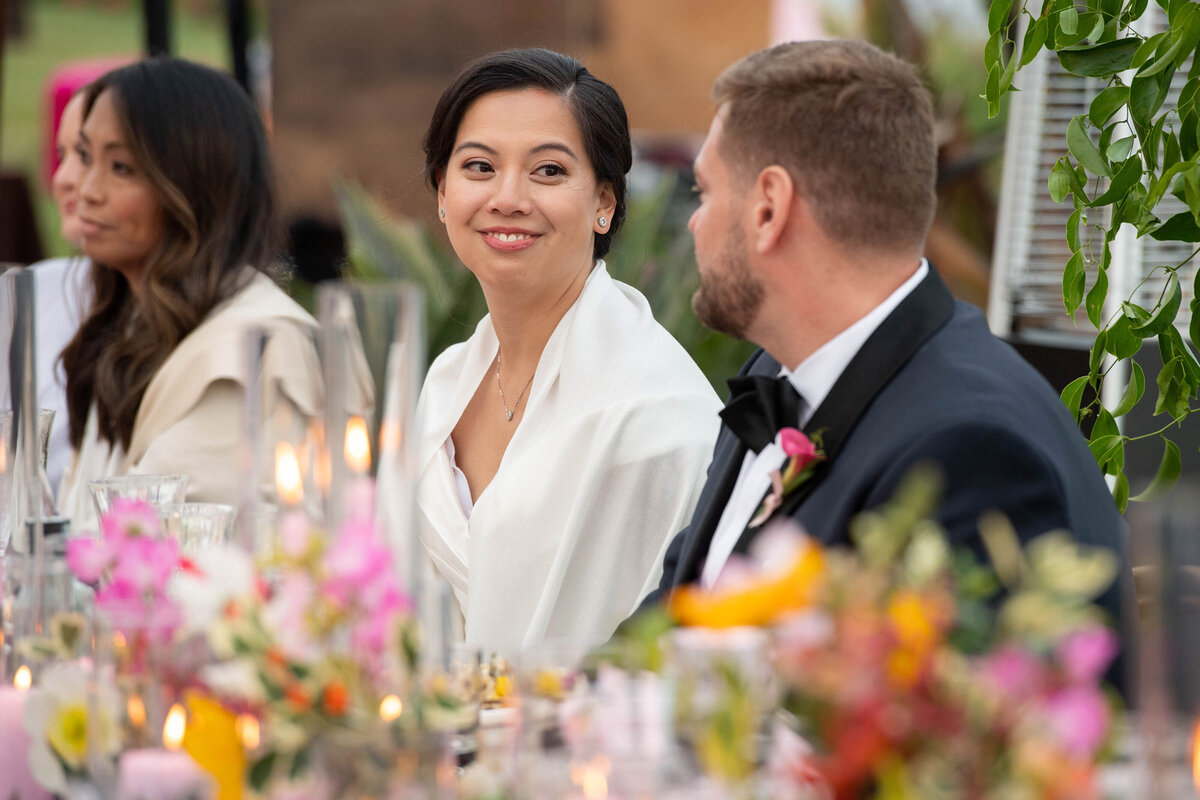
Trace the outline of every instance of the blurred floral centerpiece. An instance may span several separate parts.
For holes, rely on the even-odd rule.
[[[953,547],[930,516],[937,498],[937,480],[921,473],[908,479],[889,506],[859,516],[851,530],[854,549],[825,549],[793,527],[776,526],[759,536],[749,559],[731,564],[711,591],[685,587],[670,598],[669,611],[680,625],[716,628],[768,625],[776,677],[790,726],[775,725],[768,777],[770,797],[900,800],[971,797],[1079,800],[1100,797],[1095,774],[1114,727],[1115,697],[1102,688],[1104,673],[1118,650],[1117,640],[1092,602],[1114,579],[1117,563],[1108,553],[1082,548],[1062,532],[1043,535],[1022,548],[1004,518],[985,518],[980,527],[993,567],[982,566],[976,553]],[[724,697],[728,707],[711,716],[713,730],[696,753],[703,769],[719,775],[739,774],[736,765],[755,755],[736,749],[745,737],[719,736],[744,705],[744,682],[731,681]]]

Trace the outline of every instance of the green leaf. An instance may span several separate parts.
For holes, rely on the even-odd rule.
[[[1077,162],[1091,173],[1107,177],[1112,175],[1108,165],[1090,137],[1084,123],[1085,115],[1078,115],[1072,119],[1068,126],[1066,136],[1068,147]]]
[[[1190,211],[1184,211],[1170,217],[1167,221],[1150,232],[1151,237],[1159,241],[1174,241],[1194,243],[1200,242],[1200,229]]]
[[[1093,286],[1087,293],[1085,300],[1085,308],[1088,319],[1094,327],[1100,329],[1104,303],[1107,295],[1108,285],[1106,270],[1099,269]]]
[[[1107,338],[1112,327],[1111,325],[1110,328],[1100,331],[1093,343],[1089,358],[1089,378],[1094,378],[1098,377],[1100,368],[1103,364]]]
[[[1072,381],[1065,387],[1060,396],[1063,402],[1078,422],[1080,418],[1080,408],[1084,391],[1087,386],[1089,381],[1089,377],[1085,375],[1078,378]]]
[[[277,756],[277,752],[271,751],[266,754],[254,762],[250,768],[248,775],[248,781],[250,785],[255,791],[262,792],[265,788],[273,772],[275,763]]]
[[[1200,362],[1193,351],[1185,342],[1182,335],[1175,326],[1171,325],[1164,332],[1170,339],[1174,347],[1174,351],[1181,356],[1181,363],[1183,364],[1186,376],[1183,380],[1187,385],[1189,395],[1196,393],[1196,389],[1200,386]]]
[[[1131,187],[1139,182],[1142,172],[1142,166],[1140,158],[1128,158],[1124,162],[1106,190],[1090,204],[1094,206],[1101,206],[1120,201],[1129,191]]]
[[[1077,251],[1072,256],[1065,267],[1063,277],[1063,296],[1067,313],[1073,317],[1075,312],[1083,301],[1085,282],[1085,268],[1082,253]]]
[[[1080,250],[1080,239],[1079,239],[1081,223],[1084,219],[1085,208],[1081,207],[1075,209],[1070,216],[1066,228],[1066,239],[1069,249],[1073,252]]]
[[[1130,83],[1130,114],[1134,121],[1145,126],[1150,126],[1152,117],[1160,108],[1168,93],[1175,68],[1172,66],[1152,75],[1146,76],[1135,76]]]
[[[1117,111],[1128,102],[1129,90],[1127,86],[1110,86],[1099,93],[1091,102],[1089,108],[1089,119],[1094,126],[1098,128],[1103,126]]]
[[[1111,435],[1119,435],[1120,431],[1115,419],[1112,414],[1101,407],[1094,424],[1090,438],[1094,439],[1100,436]]]
[[[1128,157],[1136,140],[1135,136],[1128,136],[1117,140],[1109,145],[1105,153],[1105,157],[1111,162],[1120,162],[1125,161]]]
[[[1169,67],[1174,68],[1178,66],[1175,62],[1176,56],[1183,47],[1187,45],[1185,38],[1178,38],[1168,48],[1151,63],[1140,68],[1135,77],[1149,77],[1155,75]]]
[[[1129,67],[1135,69],[1142,67],[1155,53],[1163,42],[1167,40],[1168,32],[1164,31],[1149,37],[1140,42],[1130,62]]]
[[[994,34],[1000,31],[1008,22],[1013,0],[993,0],[988,12],[988,28],[989,34]]]
[[[1127,38],[1079,49],[1065,50],[1057,53],[1060,63],[1067,72],[1084,77],[1108,78],[1115,74],[1129,69],[1133,57],[1139,46],[1139,40],[1135,38]]]
[[[1128,358],[1137,353],[1141,346],[1143,340],[1132,333],[1131,322],[1127,316],[1121,315],[1108,327],[1104,348],[1118,359]]]
[[[1165,169],[1162,175],[1153,181],[1145,202],[1152,207],[1156,206],[1163,195],[1169,187],[1172,179],[1177,175],[1195,166],[1194,160],[1180,162]]]
[[[1134,502],[1148,502],[1160,497],[1172,488],[1179,478],[1181,471],[1181,455],[1177,445],[1164,437],[1164,452],[1155,476],[1149,486],[1141,493],[1131,498]]]
[[[1079,14],[1073,5],[1059,13],[1058,18],[1058,28],[1065,34],[1070,35],[1077,32],[1079,20]]]
[[[1188,306],[1191,313],[1191,318],[1189,326],[1189,336],[1191,343],[1194,347],[1200,347],[1200,270],[1198,269],[1194,282],[1193,298]]]
[[[1145,388],[1145,380],[1143,370],[1135,360],[1130,359],[1131,372],[1130,377],[1122,396],[1117,405],[1111,412],[1115,418],[1129,413],[1144,394]]]
[[[988,75],[985,87],[985,92],[984,96],[988,106],[988,118],[996,116],[999,112],[1000,86],[1001,75],[1002,71],[999,63],[993,63],[988,70]]]
[[[1042,49],[1047,41],[1050,25],[1048,18],[1039,18],[1032,21],[1028,27],[1023,41],[1019,67],[1024,67],[1030,63]],[[991,63],[989,60],[984,63]]]
[[[1129,485],[1127,477],[1124,471],[1118,472],[1116,483],[1113,489],[1113,495],[1118,511],[1123,514],[1127,507],[1129,500]]]
[[[1098,437],[1094,435],[1088,444],[1098,464],[1103,467],[1113,460],[1118,452],[1123,448],[1125,437],[1119,434],[1106,434]]]
[[[1006,39],[1005,35],[1002,31],[998,31],[989,37],[985,44],[984,53],[984,65],[990,68],[994,64],[1002,64],[1002,49]]]
[[[1060,159],[1052,169],[1048,181],[1048,189],[1052,200],[1056,203],[1061,203],[1070,191],[1071,179],[1069,173],[1071,168],[1065,159]]]
[[[1169,130],[1164,131],[1162,139],[1163,145],[1163,167],[1168,168],[1181,161],[1181,147],[1179,141],[1179,137],[1173,132]]]

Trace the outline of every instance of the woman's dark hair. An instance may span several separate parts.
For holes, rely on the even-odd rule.
[[[626,175],[632,166],[632,152],[627,115],[619,96],[611,86],[595,77],[577,59],[546,49],[534,48],[501,51],[484,56],[469,63],[455,75],[437,103],[423,142],[425,157],[424,176],[436,192],[440,176],[448,164],[462,119],[470,105],[478,98],[491,92],[535,88],[560,96],[571,111],[581,132],[585,148],[598,182],[612,186],[616,202],[611,224],[605,233],[595,233],[593,255],[599,259],[606,254],[626,215]]]
[[[92,300],[88,316],[63,353],[71,443],[80,447],[90,406],[96,403],[100,437],[129,448],[137,412],[148,384],[171,352],[215,307],[238,292],[248,280],[247,266],[264,272],[275,251],[273,174],[263,124],[251,99],[232,78],[212,69],[175,58],[154,58],[108,72],[88,87],[84,107],[85,121],[101,94],[109,93],[126,143],[138,168],[152,183],[164,216],[164,237],[147,257],[140,304],[124,276],[100,263],[91,267]]]

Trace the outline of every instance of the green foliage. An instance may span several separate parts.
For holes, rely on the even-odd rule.
[[[678,177],[666,174],[650,194],[631,198],[627,219],[605,261],[611,277],[635,287],[645,295],[656,318],[692,356],[720,395],[726,394],[725,379],[735,374],[752,350],[751,345],[705,329],[691,310],[690,301],[698,282],[691,237],[672,204]],[[420,284],[427,297],[428,353],[430,360],[447,347],[468,337],[487,310],[478,282],[437,235],[419,223],[392,217],[358,185],[342,180],[334,184],[348,244],[350,276],[362,279],[401,278]]]
[[[1200,340],[1200,299],[1183,308],[1182,270],[1200,248],[1178,263],[1152,265],[1133,292],[1158,273],[1167,277],[1153,307],[1137,306],[1134,292],[1106,320],[1104,311],[1117,307],[1108,297],[1111,244],[1123,224],[1158,241],[1200,243],[1200,115],[1195,104],[1200,92],[1200,4],[1162,0],[1151,6],[1147,0],[992,0],[990,7],[985,64],[989,75],[984,94],[991,115],[997,113],[1001,97],[1011,88],[1013,74],[1045,49],[1054,53],[1066,72],[1099,80],[1087,113],[1072,118],[1064,133],[1069,155],[1057,161],[1049,177],[1048,192],[1056,203],[1071,197],[1074,208],[1065,234],[1072,254],[1062,270],[1065,311],[1072,316],[1081,305],[1098,332],[1091,353],[1089,372],[1066,387],[1061,398],[1078,421],[1093,420],[1089,445],[1101,468],[1114,478],[1114,497],[1122,512],[1129,500],[1148,502],[1172,488],[1181,471],[1179,447],[1166,435],[1189,415],[1200,388],[1200,363],[1195,352]],[[1116,420],[1132,411],[1146,394],[1146,376],[1133,358],[1147,340],[1157,341],[1163,365],[1153,381],[1157,389],[1154,413],[1168,417],[1161,429],[1139,437],[1122,434]],[[1144,491],[1132,498],[1124,467],[1125,446],[1132,438],[1162,438],[1165,450],[1156,476]],[[1120,364],[1128,380],[1114,408],[1104,408],[1102,386]],[[1144,19],[1149,9],[1166,15],[1166,24],[1159,33],[1148,34]],[[1174,76],[1188,69],[1177,103],[1165,105]],[[1161,203],[1169,195],[1187,205],[1187,211],[1167,216]],[[1089,217],[1094,222],[1087,239],[1080,240],[1081,223]],[[1026,30],[1019,43],[1012,36],[1023,21]],[[1088,275],[1093,274],[1092,288],[1085,293]]]

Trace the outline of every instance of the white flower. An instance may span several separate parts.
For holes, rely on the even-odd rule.
[[[66,770],[79,774],[87,769],[89,751],[110,756],[120,749],[120,732],[118,724],[119,702],[115,689],[106,682],[98,687],[94,706],[89,707],[88,676],[79,662],[67,662],[53,665],[46,669],[37,687],[31,690],[24,709],[24,726],[32,740],[29,761],[34,777],[49,791],[62,795],[67,793]],[[88,716],[94,708],[95,717]]]
[[[252,703],[265,702],[266,696],[256,668],[252,660],[243,658],[227,662],[208,665],[201,669],[199,675],[201,681],[219,695]]]
[[[202,551],[193,558],[191,568],[176,571],[167,590],[182,608],[187,629],[204,632],[218,619],[232,600],[252,593],[255,588],[255,570],[251,557],[238,548],[230,546],[217,546]]]

